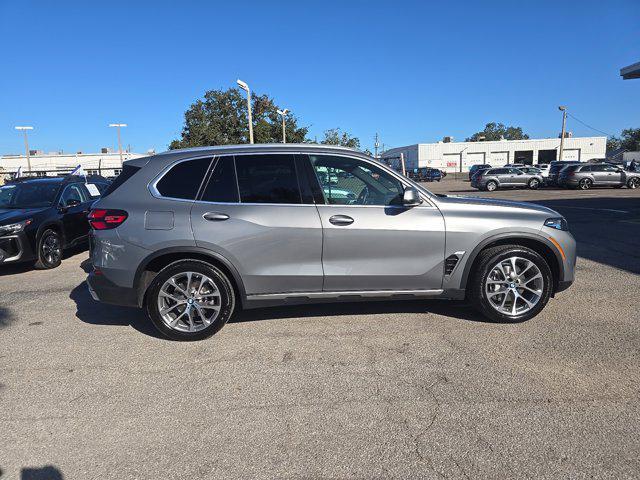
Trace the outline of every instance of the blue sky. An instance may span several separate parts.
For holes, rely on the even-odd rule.
[[[371,148],[376,131],[387,147],[436,140],[447,134],[462,140],[492,120],[521,126],[531,137],[557,136],[560,126],[559,104],[566,104],[576,117],[601,130],[615,134],[628,127],[640,127],[640,80],[622,81],[618,69],[640,60],[640,1],[356,1],[167,2],[163,1],[0,1],[0,153],[22,152],[23,143],[13,126],[27,123],[36,127],[30,138],[32,149],[95,152],[100,146],[115,146],[115,132],[106,125],[111,122],[127,122],[122,141],[139,153],[151,148],[162,150],[181,132],[184,110],[207,90],[232,87],[239,76],[258,93],[267,93],[298,116],[302,124],[310,126],[312,138],[329,128],[340,127],[361,138],[362,146]],[[569,129],[576,135],[597,134],[569,118]]]

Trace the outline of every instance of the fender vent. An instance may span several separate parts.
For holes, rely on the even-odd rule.
[[[445,276],[451,275],[455,269],[460,259],[464,254],[466,252],[456,252],[445,259],[445,266],[444,270]]]

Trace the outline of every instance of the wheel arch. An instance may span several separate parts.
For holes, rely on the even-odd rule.
[[[558,290],[559,284],[564,278],[564,266],[561,254],[551,241],[539,235],[528,234],[524,233],[509,234],[497,235],[486,239],[478,244],[472,251],[464,267],[461,280],[460,289],[466,290],[469,278],[475,267],[480,253],[485,250],[500,245],[516,245],[529,248],[540,254],[547,262],[552,273],[553,279],[553,290],[554,294]]]
[[[218,253],[197,247],[170,247],[158,251],[146,257],[140,264],[136,270],[134,281],[134,285],[137,290],[137,298],[138,306],[142,306],[144,302],[144,298],[150,284],[159,271],[171,264],[183,260],[196,260],[208,263],[220,269],[228,276],[236,295],[240,300],[241,305],[244,306],[246,298],[246,292],[239,272],[235,266],[227,259]]]

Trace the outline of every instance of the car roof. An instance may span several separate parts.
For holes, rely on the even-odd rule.
[[[182,149],[170,150],[158,154],[158,156],[172,154],[193,153],[241,151],[264,151],[281,150],[304,151],[341,151],[351,153],[356,153],[365,154],[362,152],[352,148],[342,146],[334,145],[298,143],[268,143],[266,144],[241,144],[194,147]]]

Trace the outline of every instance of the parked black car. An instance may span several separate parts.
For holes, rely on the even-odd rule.
[[[47,269],[56,267],[61,263],[63,250],[88,240],[89,227],[87,216],[92,205],[109,186],[109,182],[102,177],[90,176],[69,176],[61,177],[26,178],[18,179],[0,187],[0,265],[11,263],[34,261],[37,268]]]
[[[413,169],[408,172],[408,177],[415,181],[420,182],[425,182],[440,181],[444,176],[442,171],[438,169],[427,167]]]
[[[582,162],[574,161],[552,161],[549,168],[549,173],[546,179],[547,185],[554,186],[559,186],[558,181],[561,171],[566,167],[573,165],[580,165]]]
[[[492,168],[491,165],[487,164],[475,164],[470,167],[469,172],[469,180],[471,181],[476,174],[484,170],[488,170],[488,169]]]

